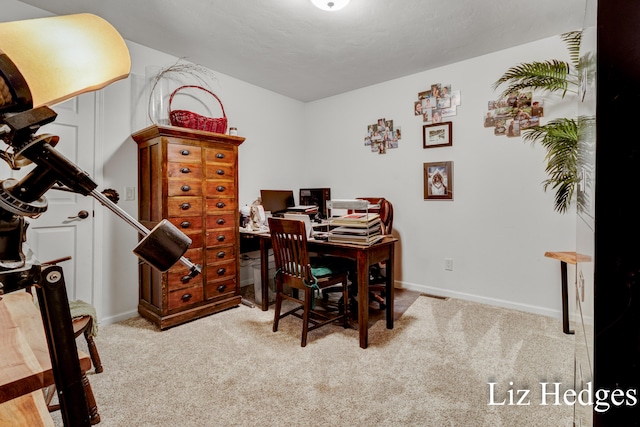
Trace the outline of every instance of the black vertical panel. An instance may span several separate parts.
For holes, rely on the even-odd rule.
[[[640,107],[640,0],[600,0],[598,4],[597,25],[597,112],[595,220],[595,349],[594,390],[602,395],[604,390],[620,389],[626,394],[635,392],[635,398],[639,400],[640,378],[640,325],[639,320],[640,286],[640,157],[639,115]],[[595,426],[640,426],[640,402],[625,397],[622,405],[616,406],[609,395],[610,408],[604,412],[594,412]]]

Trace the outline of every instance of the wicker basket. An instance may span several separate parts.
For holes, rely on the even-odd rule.
[[[227,119],[222,102],[214,93],[200,86],[192,85],[184,85],[174,90],[171,95],[169,101],[169,117],[171,125],[176,126],[224,134],[227,129]],[[189,88],[195,88],[206,92],[213,96],[220,104],[223,114],[223,118],[211,118],[186,110],[171,110],[171,106],[173,99],[177,92]]]

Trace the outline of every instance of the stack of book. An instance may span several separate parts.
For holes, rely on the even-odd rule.
[[[332,218],[330,222],[331,228],[329,235],[329,241],[365,245],[371,245],[382,238],[381,231],[381,223],[379,214],[365,213],[351,213],[336,218]]]
[[[318,212],[318,206],[316,205],[298,205],[296,206],[289,207],[285,210],[288,212],[293,213],[314,214]]]

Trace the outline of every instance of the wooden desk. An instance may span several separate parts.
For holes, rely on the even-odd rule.
[[[0,299],[0,425],[15,425],[48,426],[53,426],[53,421],[49,415],[41,390],[44,386],[44,370],[38,361],[26,338],[14,321],[4,301]]]
[[[568,289],[567,268],[567,264],[575,265],[578,262],[587,262],[591,260],[591,257],[573,252],[563,251],[565,252],[545,252],[544,256],[561,261],[561,281],[562,309],[563,331],[566,334],[574,334],[574,331],[570,329],[569,323],[568,304]]]
[[[32,295],[26,292],[17,291],[2,296],[0,303],[0,425],[6,425],[1,422],[8,413],[24,412],[26,408],[23,403],[17,403],[19,397],[31,393],[38,398],[34,402],[37,407],[42,406],[48,416],[47,406],[43,398],[42,389],[56,383],[49,349],[40,311],[36,308]],[[92,366],[90,356],[77,349],[80,374],[80,385],[83,396],[82,402],[68,402],[69,407],[73,405],[85,405],[88,412],[88,417],[79,419],[70,416],[68,421],[76,425],[86,425],[98,423],[100,420],[94,395],[86,375]],[[35,426],[41,424],[26,424]]]
[[[386,280],[385,289],[387,298],[386,309],[386,325],[388,329],[393,329],[394,304],[394,277],[393,265],[395,245],[397,239],[391,236],[385,236],[382,240],[370,246],[365,246],[315,240],[309,240],[308,245],[309,251],[330,255],[339,256],[352,259],[356,262],[358,290],[358,324],[360,348],[368,348],[369,289],[369,267],[383,261],[387,261],[386,266]],[[261,234],[241,233],[241,238],[257,237],[260,242],[261,266],[262,298],[262,310],[267,311],[269,302],[268,295],[268,250],[271,246],[271,239],[269,234]]]

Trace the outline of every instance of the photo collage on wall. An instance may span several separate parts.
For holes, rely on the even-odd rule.
[[[414,116],[422,116],[423,123],[441,123],[444,118],[457,115],[457,107],[461,105],[461,98],[459,90],[451,91],[451,85],[444,85],[440,83],[430,84],[430,90],[425,91],[418,93],[418,100],[414,102]]]
[[[540,120],[543,116],[543,100],[534,99],[531,92],[511,93],[508,97],[488,102],[488,110],[484,119],[484,128],[494,128],[494,134],[497,136],[517,137],[521,135],[521,131],[527,128],[540,125]]]
[[[379,154],[386,154],[388,149],[398,148],[398,142],[401,138],[401,130],[400,126],[394,127],[393,120],[388,120],[381,118],[374,124],[367,125],[367,134],[364,139],[364,146],[370,146],[372,152],[375,152]]]

